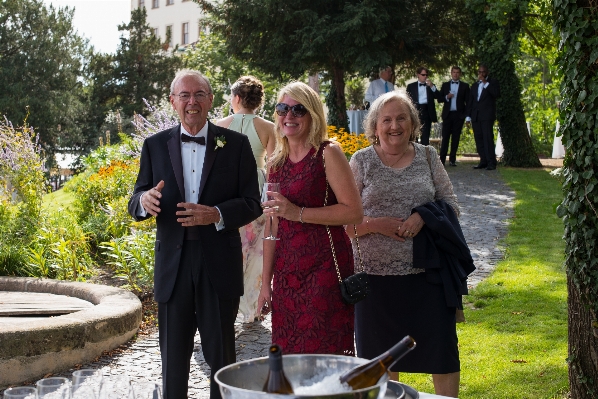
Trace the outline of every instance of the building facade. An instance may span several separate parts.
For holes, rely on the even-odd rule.
[[[147,12],[147,22],[152,28],[155,34],[160,38],[161,42],[165,42],[168,32],[170,32],[169,50],[174,47],[181,48],[198,41],[200,31],[205,29],[201,24],[202,13],[198,4],[190,0],[131,0],[131,10],[141,7],[145,7]]]

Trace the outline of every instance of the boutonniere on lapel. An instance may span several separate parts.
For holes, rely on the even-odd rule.
[[[214,151],[219,150],[217,149],[222,148],[225,146],[226,142],[224,135],[220,135],[222,136],[217,136],[214,138],[215,146]]]

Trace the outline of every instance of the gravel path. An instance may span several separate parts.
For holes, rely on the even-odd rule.
[[[473,170],[470,163],[459,163],[457,167],[449,167],[448,171],[461,207],[461,225],[470,248],[477,270],[469,277],[469,284],[473,287],[492,272],[496,264],[504,255],[499,243],[500,239],[505,237],[507,229],[507,220],[513,216],[514,192],[505,185],[496,171],[484,171]],[[105,376],[126,374],[135,380],[156,382],[161,384],[160,355],[157,332],[120,348],[112,352],[111,356],[103,356],[95,362],[82,366],[86,368],[101,368]],[[244,360],[267,355],[267,349],[271,342],[271,326],[269,316],[265,321],[248,324],[237,323],[237,361]],[[195,336],[196,347],[191,362],[191,373],[189,392],[191,398],[209,398],[209,369],[202,355],[199,335]],[[60,375],[70,377],[73,370],[69,370]]]

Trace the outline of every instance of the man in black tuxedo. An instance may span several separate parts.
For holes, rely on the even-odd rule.
[[[467,83],[460,81],[461,73],[461,69],[457,66],[453,66],[451,70],[451,81],[443,83],[440,92],[440,96],[437,101],[443,104],[442,117],[443,121],[442,128],[442,142],[439,155],[443,166],[445,163],[450,141],[451,147],[449,158],[449,166],[456,166],[456,154],[458,149],[461,133],[466,115],[466,108],[470,93],[470,88]]]
[[[429,72],[427,68],[423,67],[418,67],[416,71],[418,81],[408,85],[406,90],[414,103],[418,111],[421,125],[421,144],[428,145],[429,141],[431,126],[432,122],[437,122],[437,117],[434,100],[439,98],[440,92],[431,81],[428,77]]]
[[[476,148],[480,158],[480,163],[473,169],[481,169],[492,170],[496,169],[496,160],[494,138],[493,126],[496,119],[496,101],[500,96],[500,89],[498,81],[493,79],[489,78],[489,71],[486,65],[480,64],[478,71],[478,81],[472,85],[470,92],[470,99],[467,105],[467,113],[466,122],[472,124],[476,144]]]
[[[197,71],[183,70],[177,73],[171,85],[170,101],[180,118],[181,124],[148,137],[143,144],[137,181],[128,205],[129,214],[137,221],[155,216],[157,227],[155,250],[154,296],[158,304],[159,341],[161,350],[164,399],[187,399],[188,379],[196,329],[200,333],[204,357],[211,369],[210,399],[221,399],[218,385],[212,377],[219,369],[236,361],[234,324],[243,290],[243,262],[239,228],[257,218],[261,213],[256,164],[247,136],[219,127],[207,121],[207,115],[212,106],[213,96],[209,81]]]

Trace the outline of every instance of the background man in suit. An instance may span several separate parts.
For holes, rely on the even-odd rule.
[[[170,101],[180,118],[181,124],[147,138],[143,144],[138,177],[128,205],[129,214],[136,220],[143,220],[151,216],[156,216],[157,230],[155,249],[154,296],[158,304],[159,340],[161,350],[164,399],[186,399],[194,333],[199,330],[204,356],[211,369],[211,399],[221,398],[219,389],[212,377],[219,369],[236,361],[234,325],[243,288],[241,241],[238,228],[252,221],[262,213],[255,162],[248,139],[244,135],[219,127],[207,121],[207,115],[212,106],[213,96],[209,81],[197,71],[185,70],[178,72],[171,85]]]
[[[493,126],[496,119],[496,99],[500,97],[500,89],[498,81],[488,78],[489,71],[486,65],[480,64],[478,71],[478,81],[472,85],[470,92],[470,99],[467,106],[467,115],[466,122],[471,122],[473,129],[476,148],[480,158],[480,163],[473,169],[481,169],[492,170],[496,169],[496,160],[494,138]]]
[[[365,96],[365,100],[370,104],[375,100],[381,95],[387,92],[395,90],[395,87],[392,78],[394,72],[391,66],[380,67],[379,75],[379,79],[373,80],[370,84],[366,92]]]
[[[418,67],[416,71],[418,81],[411,83],[407,86],[407,92],[413,101],[418,111],[421,125],[421,144],[428,145],[429,141],[431,127],[431,123],[437,122],[437,117],[434,100],[439,98],[440,93],[428,77],[429,72],[427,68],[423,67]]]
[[[467,83],[460,81],[461,69],[457,66],[452,66],[451,73],[452,80],[447,82],[443,83],[440,92],[439,103],[443,103],[442,117],[443,121],[442,128],[442,142],[439,155],[443,166],[445,163],[450,140],[451,148],[449,158],[449,166],[456,166],[456,154],[458,149],[460,137],[466,115],[466,108],[470,93],[470,88]]]

